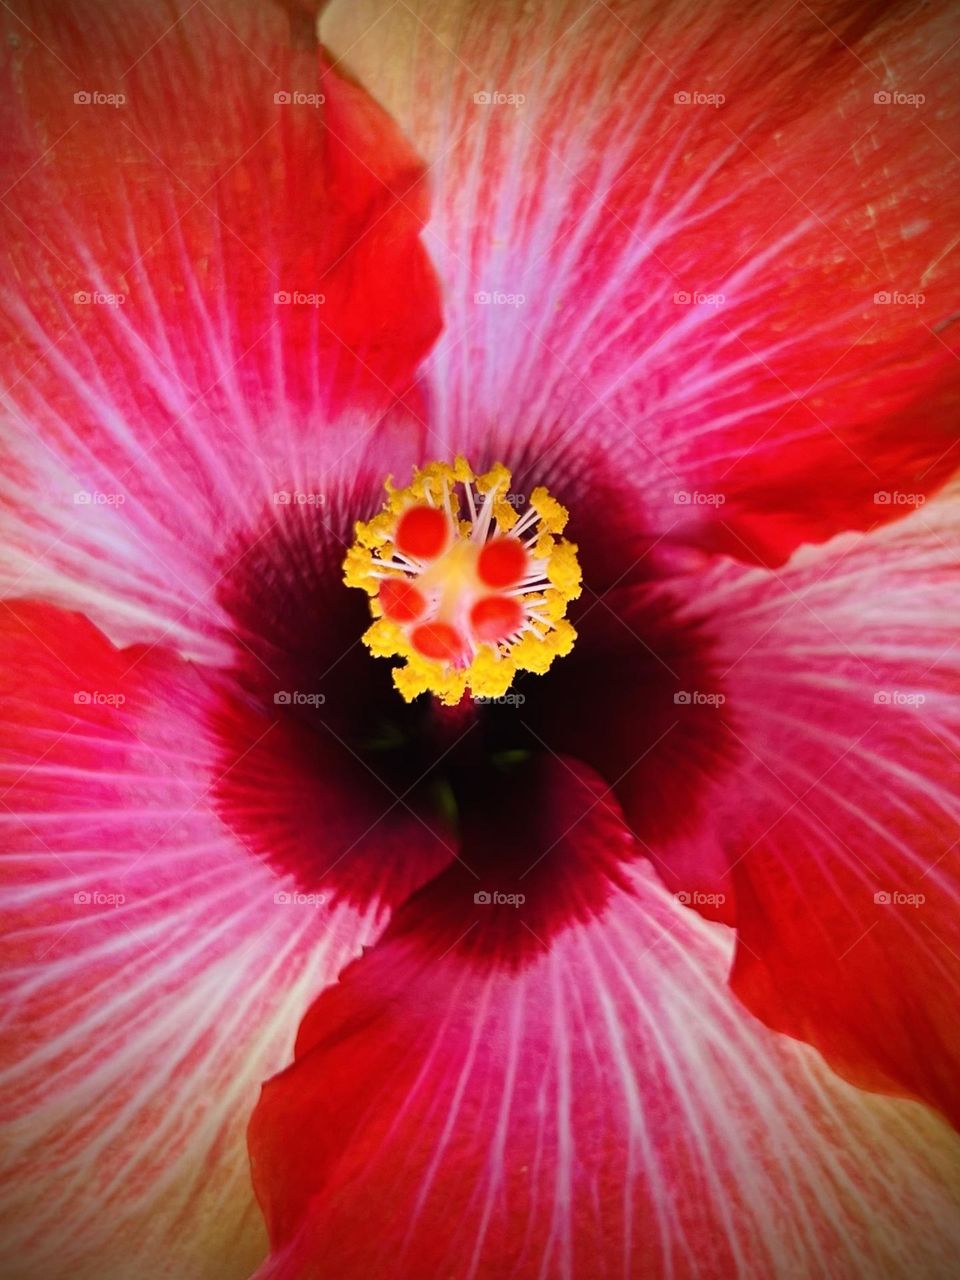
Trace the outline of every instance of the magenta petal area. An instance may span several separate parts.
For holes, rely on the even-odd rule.
[[[214,809],[215,786],[224,768],[207,722],[237,697],[228,679],[159,645],[118,648],[86,619],[38,602],[8,599],[0,605],[0,869],[2,908],[0,941],[0,1275],[28,1280],[94,1280],[98,1277],[231,1277],[248,1275],[262,1249],[246,1164],[243,1133],[261,1081],[287,1063],[296,1028],[311,1000],[376,934],[378,921],[336,902],[294,897],[294,887],[234,838]]]
[[[915,7],[856,2],[674,6],[631,0],[505,6],[463,3],[452,18],[445,0],[410,2],[426,26],[446,18],[445,38],[420,56],[438,66],[403,102],[413,133],[433,142],[438,118],[445,126],[432,154],[436,187],[433,250],[444,287],[447,333],[430,366],[445,438],[462,447],[483,423],[494,452],[529,438],[531,455],[562,471],[588,439],[636,482],[658,537],[754,563],[781,565],[799,545],[897,520],[907,502],[931,496],[960,462],[956,227],[959,45],[954,3],[935,0]]]
[[[733,937],[673,902],[649,868],[618,861],[630,838],[588,772],[559,759],[519,773],[505,808],[488,807],[482,838],[499,826],[481,882],[458,862],[398,911],[382,937],[316,1002],[302,1025],[292,1066],[266,1084],[249,1131],[254,1182],[274,1249],[258,1280],[368,1280],[372,1275],[404,1280],[674,1277],[678,1280],[763,1280],[772,1276],[940,1275],[960,1230],[945,1165],[957,1143],[937,1118],[919,1107],[863,1094],[834,1077],[811,1049],[771,1032],[745,1011],[726,986]]]

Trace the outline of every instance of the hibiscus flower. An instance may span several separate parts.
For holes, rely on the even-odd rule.
[[[0,1224],[5,1274],[20,1277],[266,1277],[949,1276],[960,1244],[956,1007],[960,722],[954,231],[957,32],[948,8],[655,6],[634,3],[330,5],[303,3],[80,3],[5,8],[5,227],[2,641],[4,942]]]

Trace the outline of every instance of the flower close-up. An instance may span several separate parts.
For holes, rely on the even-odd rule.
[[[13,0],[4,4],[0,432],[0,1274],[7,1280],[624,1280],[951,1280],[960,1259],[960,257],[960,11],[948,3],[686,0]]]

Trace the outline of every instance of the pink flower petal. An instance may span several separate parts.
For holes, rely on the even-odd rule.
[[[18,600],[0,607],[2,754],[3,977],[0,989],[0,1115],[7,1130],[0,1170],[0,1266],[5,1274],[57,1278],[157,1274],[160,1256],[169,1275],[223,1278],[247,1274],[263,1248],[244,1149],[244,1130],[260,1081],[288,1060],[298,1022],[307,1003],[379,929],[376,909],[363,912],[310,899],[232,836],[213,809],[223,767],[209,724],[224,698],[224,686],[159,647],[116,650],[87,621],[46,606]]]
[[[622,0],[588,6],[563,0],[522,10],[469,0],[396,6],[372,26],[370,5],[334,6],[327,27],[369,84],[375,83],[427,155],[439,195],[427,238],[445,289],[447,330],[431,359],[436,433],[459,449],[481,440],[490,457],[542,469],[577,480],[603,451],[634,486],[632,520],[647,533],[726,552],[742,560],[780,563],[797,544],[894,518],[899,512],[872,499],[881,490],[931,491],[960,463],[955,424],[960,397],[955,322],[959,259],[954,250],[957,184],[943,178],[956,165],[957,98],[953,88],[960,54],[951,5],[936,3],[910,13],[857,6],[657,6]],[[396,53],[415,41],[413,58]]]
[[[957,1002],[960,991],[960,753],[960,655],[957,644],[960,503],[956,491],[869,537],[850,535],[798,556],[776,576],[721,568],[704,578],[689,611],[710,618],[727,701],[718,712],[734,734],[740,757],[721,785],[727,800],[708,829],[725,849],[737,903],[739,945],[732,983],[736,991],[770,1026],[813,1043],[847,1077],[869,1088],[909,1093],[939,1107],[956,1122],[960,1119]]]
[[[323,488],[307,443],[323,438],[327,468],[349,452],[359,434],[333,433],[330,419],[346,405],[365,407],[364,432],[405,393],[440,323],[435,282],[418,238],[425,210],[421,164],[381,109],[311,44],[311,8],[256,2],[118,6],[94,0],[64,7],[50,0],[4,16],[5,149],[0,223],[12,266],[0,305],[7,417],[0,510],[11,557],[2,582],[6,593],[44,595],[98,617],[118,640],[160,637],[215,659],[221,616],[209,598],[224,540],[239,515],[269,506],[276,492]]]
[[[474,902],[477,882],[459,862],[399,911],[384,937],[315,1004],[301,1029],[294,1065],[267,1085],[250,1129],[254,1176],[275,1251],[263,1278],[388,1275],[400,1280],[648,1275],[712,1278],[829,1274],[836,1277],[937,1275],[960,1244],[953,1198],[960,1139],[918,1105],[864,1095],[833,1076],[810,1048],[769,1032],[744,1011],[725,986],[733,937],[672,901],[648,867],[609,876],[606,897],[585,892],[625,834],[609,803],[582,808],[590,790],[557,761],[552,786],[561,796],[541,834],[577,809],[578,820],[548,851],[549,872],[540,879],[522,875],[537,851],[510,823],[503,827],[499,882],[484,882],[484,890],[528,890],[521,905]],[[537,939],[548,900],[578,906],[548,937]]]

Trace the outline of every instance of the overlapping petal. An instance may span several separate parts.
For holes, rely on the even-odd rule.
[[[215,636],[225,621],[211,596],[225,542],[240,516],[269,503],[276,491],[323,488],[300,456],[304,440],[328,439],[328,461],[349,451],[406,389],[439,324],[435,282],[418,240],[424,208],[421,164],[385,114],[315,46],[310,5],[153,3],[136,0],[119,7],[92,0],[64,9],[41,1],[4,10],[5,137],[3,231],[11,262],[0,311],[4,374],[3,535],[9,550],[3,590],[47,596],[95,615],[121,640],[162,636],[205,657],[223,657]],[[330,419],[346,405],[367,415],[348,438],[331,439]]]
[[[233,836],[216,814],[216,790],[225,770],[212,724],[229,699],[225,685],[160,648],[115,649],[89,622],[47,606],[17,600],[2,607],[3,796],[0,814],[4,915],[0,1101],[5,1129],[0,1219],[5,1276],[184,1275],[222,1277],[247,1273],[263,1244],[250,1193],[244,1145],[244,1127],[261,1080],[285,1063],[303,1007],[377,929],[379,916],[306,895]]]
[[[459,863],[397,913],[386,935],[317,1002],[303,1025],[293,1066],[267,1085],[250,1129],[254,1175],[275,1248],[264,1278],[389,1275],[401,1280],[649,1275],[692,1277],[819,1275],[946,1276],[957,1246],[956,1135],[917,1104],[866,1095],[837,1079],[811,1049],[766,1030],[745,1011],[725,986],[733,937],[671,900],[648,867],[627,872],[603,903],[581,896],[584,859],[597,868],[596,846],[615,848],[617,818],[609,802],[586,808],[584,791],[558,765],[557,789],[584,799],[557,804],[567,818],[579,802],[579,818],[546,856],[551,869],[536,889],[580,900],[581,911],[538,947],[537,892],[520,871],[539,850],[503,831],[502,891],[528,890],[522,905],[474,904],[475,881]],[[494,913],[515,917],[510,930]]]
[[[448,330],[431,361],[436,431],[453,449],[471,441],[571,480],[592,480],[597,452],[611,452],[633,493],[633,525],[646,533],[726,551],[744,561],[782,562],[797,544],[893,518],[897,509],[874,502],[877,491],[928,492],[957,466],[956,254],[951,208],[956,199],[957,120],[953,82],[958,49],[951,7],[768,4],[675,6],[620,0],[606,5],[422,4],[383,11],[375,5],[332,6],[326,28],[367,80],[381,92],[427,155],[438,195],[427,239],[444,281]]]
[[[846,1076],[868,1087],[907,1091],[960,1119],[956,1010],[960,988],[960,661],[956,630],[960,607],[957,494],[955,490],[878,533],[846,536],[804,553],[775,575],[718,568],[704,579],[688,611],[710,616],[715,631],[718,685],[727,701],[713,711],[734,736],[739,760],[723,781],[724,809],[705,829],[726,851],[729,883],[737,901],[738,950],[733,989],[772,1026],[816,1044]]]
[[[331,495],[358,484],[356,450],[375,445],[379,465],[407,459],[418,430],[390,419],[438,325],[434,279],[418,241],[423,209],[420,163],[383,112],[316,47],[313,5],[86,4],[70,8],[38,3],[4,12],[5,149],[2,220],[12,268],[3,290],[3,590],[5,695],[3,1111],[9,1134],[3,1168],[4,1273],[15,1275],[243,1275],[263,1247],[246,1173],[242,1132],[257,1083],[285,1060],[303,1005],[379,927],[397,866],[371,869],[349,907],[326,870],[390,809],[390,796],[368,821],[358,805],[334,823],[328,803],[307,846],[323,884],[307,885],[245,829],[295,727],[296,707],[275,704],[289,684],[249,642],[238,580],[249,556],[270,580],[296,578],[290,548],[306,506],[336,560],[350,512],[318,518]],[[96,618],[108,635],[80,617],[17,598],[30,590]],[[218,664],[205,676],[173,655],[176,649]],[[244,661],[259,672],[260,686],[243,677]],[[116,650],[107,639],[150,644]],[[323,610],[323,591],[303,606]]]
[[[957,673],[951,632],[956,578],[951,507],[921,504],[957,465],[956,246],[944,212],[956,197],[956,111],[950,69],[960,47],[950,11],[798,6],[698,7],[696,14],[636,3],[527,9],[421,5],[407,28],[382,21],[350,53],[375,83],[385,40],[416,42],[411,59],[383,72],[383,91],[428,155],[440,194],[428,237],[447,289],[450,331],[433,356],[437,416],[455,446],[475,437],[569,491],[573,537],[585,530],[587,645],[555,679],[568,698],[593,667],[599,691],[575,725],[559,706],[540,723],[547,742],[587,759],[612,783],[670,887],[724,900],[742,936],[734,985],[772,1025],[811,1040],[855,1080],[933,1100],[955,1116],[956,886],[953,877]],[[769,577],[667,551],[679,542],[777,566],[802,543],[821,542],[840,530],[872,530],[917,508],[907,530],[828,544]],[[888,910],[873,894],[926,895],[925,911]],[[363,31],[362,10],[349,22],[334,6],[330,27],[342,44]],[[434,59],[447,73],[420,80],[410,73]],[[666,734],[659,758],[636,764]]]
[[[2,498],[15,557],[8,576],[103,623],[12,600],[3,616],[11,670],[5,880],[12,915],[0,1087],[13,1127],[3,1211],[11,1274],[241,1274],[261,1247],[241,1164],[241,1130],[256,1083],[283,1064],[299,1012],[412,891],[385,936],[312,1006],[291,1067],[267,1086],[251,1132],[255,1179],[274,1245],[268,1276],[624,1275],[947,1275],[959,1243],[956,1137],[917,1098],[955,1117],[957,673],[949,640],[956,567],[954,507],[937,502],[879,533],[854,534],[919,504],[956,464],[955,264],[939,178],[953,128],[949,15],[860,8],[674,12],[620,0],[607,6],[382,6],[368,36],[349,46],[334,6],[329,29],[427,153],[439,196],[427,239],[446,288],[447,331],[431,359],[428,395],[413,384],[438,325],[433,276],[418,242],[425,210],[423,167],[385,114],[314,47],[312,6],[131,6],[127,25],[100,4],[12,16],[10,95],[36,131],[15,133],[5,211],[21,296],[3,313],[10,448]],[[333,602],[341,546],[382,473],[461,449],[577,499],[572,525],[596,599],[577,654],[527,710],[539,750],[455,751],[450,724],[381,723],[383,670],[366,686],[351,653],[356,617]],[[721,915],[739,929],[732,985],[761,1025],[727,988],[733,935],[675,902],[640,858],[654,854],[669,887],[729,888]],[[396,16],[419,33],[413,94],[396,96]],[[706,561],[705,550],[778,565],[810,541],[777,573]],[[601,690],[575,724],[570,711],[592,670]],[[172,648],[116,649],[110,640],[161,638]],[[440,814],[455,798],[459,845]],[[194,669],[178,651],[221,664]]]

